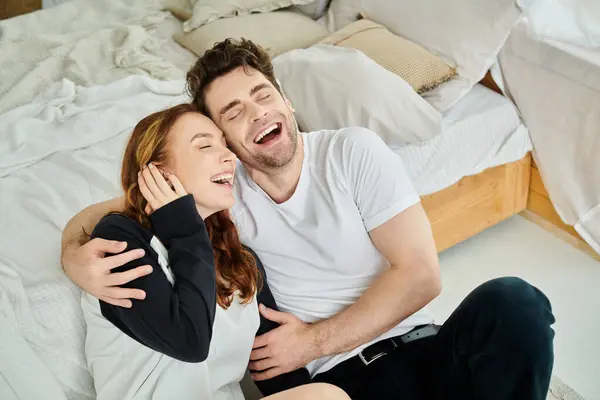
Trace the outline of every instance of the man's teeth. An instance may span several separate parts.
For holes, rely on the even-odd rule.
[[[261,133],[255,138],[255,143],[257,143],[261,141],[266,135],[270,133],[278,127],[279,126],[275,123],[268,127]]]
[[[215,176],[211,178],[211,181],[217,183],[229,183],[231,186],[233,183],[233,174],[229,173],[224,173]]]

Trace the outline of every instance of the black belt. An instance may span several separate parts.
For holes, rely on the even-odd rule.
[[[367,366],[376,360],[394,352],[397,349],[403,345],[417,340],[436,335],[438,332],[440,327],[437,325],[428,325],[418,326],[409,332],[403,335],[379,341],[361,350],[359,354],[343,362],[342,364],[356,364],[352,367],[360,367]]]

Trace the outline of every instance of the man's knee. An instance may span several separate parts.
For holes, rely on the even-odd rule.
[[[477,300],[478,308],[493,320],[493,324],[506,335],[519,347],[527,347],[532,350],[539,344],[547,343],[553,339],[554,333],[550,326],[555,322],[550,302],[546,296],[538,289],[520,278],[512,277],[505,277],[488,281],[477,288],[472,294]]]

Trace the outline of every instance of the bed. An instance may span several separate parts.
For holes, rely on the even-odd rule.
[[[118,179],[121,151],[132,127],[140,118],[155,110],[187,100],[182,77],[196,57],[172,41],[171,36],[182,23],[145,0],[129,0],[123,3],[90,1],[69,2],[40,13],[30,14],[0,23],[3,35],[0,47],[5,58],[0,59],[0,231],[0,347],[0,399],[94,399],[94,391],[83,353],[85,326],[79,303],[80,291],[63,275],[59,260],[61,231],[72,215],[89,204],[119,195]],[[529,183],[531,142],[515,108],[507,98],[482,85],[477,85],[458,104],[444,112],[442,133],[429,141],[397,150],[409,168],[432,224],[438,250],[442,251],[525,209]],[[45,43],[39,35],[43,29],[54,29],[55,52],[22,52],[23,48],[39,50]],[[107,54],[119,61],[118,66],[106,60]],[[95,46],[100,46],[98,52],[80,52]],[[14,68],[18,61],[22,67],[17,72]]]
[[[548,222],[572,235],[570,241],[597,258],[600,257],[600,163],[597,158],[600,153],[599,129],[600,121],[600,50],[552,40],[538,40],[529,33],[530,27],[526,21],[521,21],[512,31],[505,46],[499,54],[499,65],[501,69],[498,79],[507,95],[514,100],[530,130],[535,149],[534,153],[536,164],[533,170],[529,210],[547,220],[540,223],[547,226]],[[573,241],[572,237],[579,237],[586,241]]]
[[[531,144],[527,128],[523,125],[515,108],[510,101],[493,90],[482,85],[477,85],[457,104],[444,114],[442,135],[423,145],[406,147],[398,151],[403,158],[416,184],[431,223],[438,251],[442,251],[526,209],[530,182]]]

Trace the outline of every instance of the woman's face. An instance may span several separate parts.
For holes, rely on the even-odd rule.
[[[200,214],[204,219],[216,212],[232,207],[234,203],[232,189],[236,164],[236,159],[234,155],[226,146],[223,132],[207,117],[199,113],[190,112],[181,116],[175,123],[169,133],[169,159],[168,164],[164,169],[174,174],[180,180],[186,191],[194,196]]]

